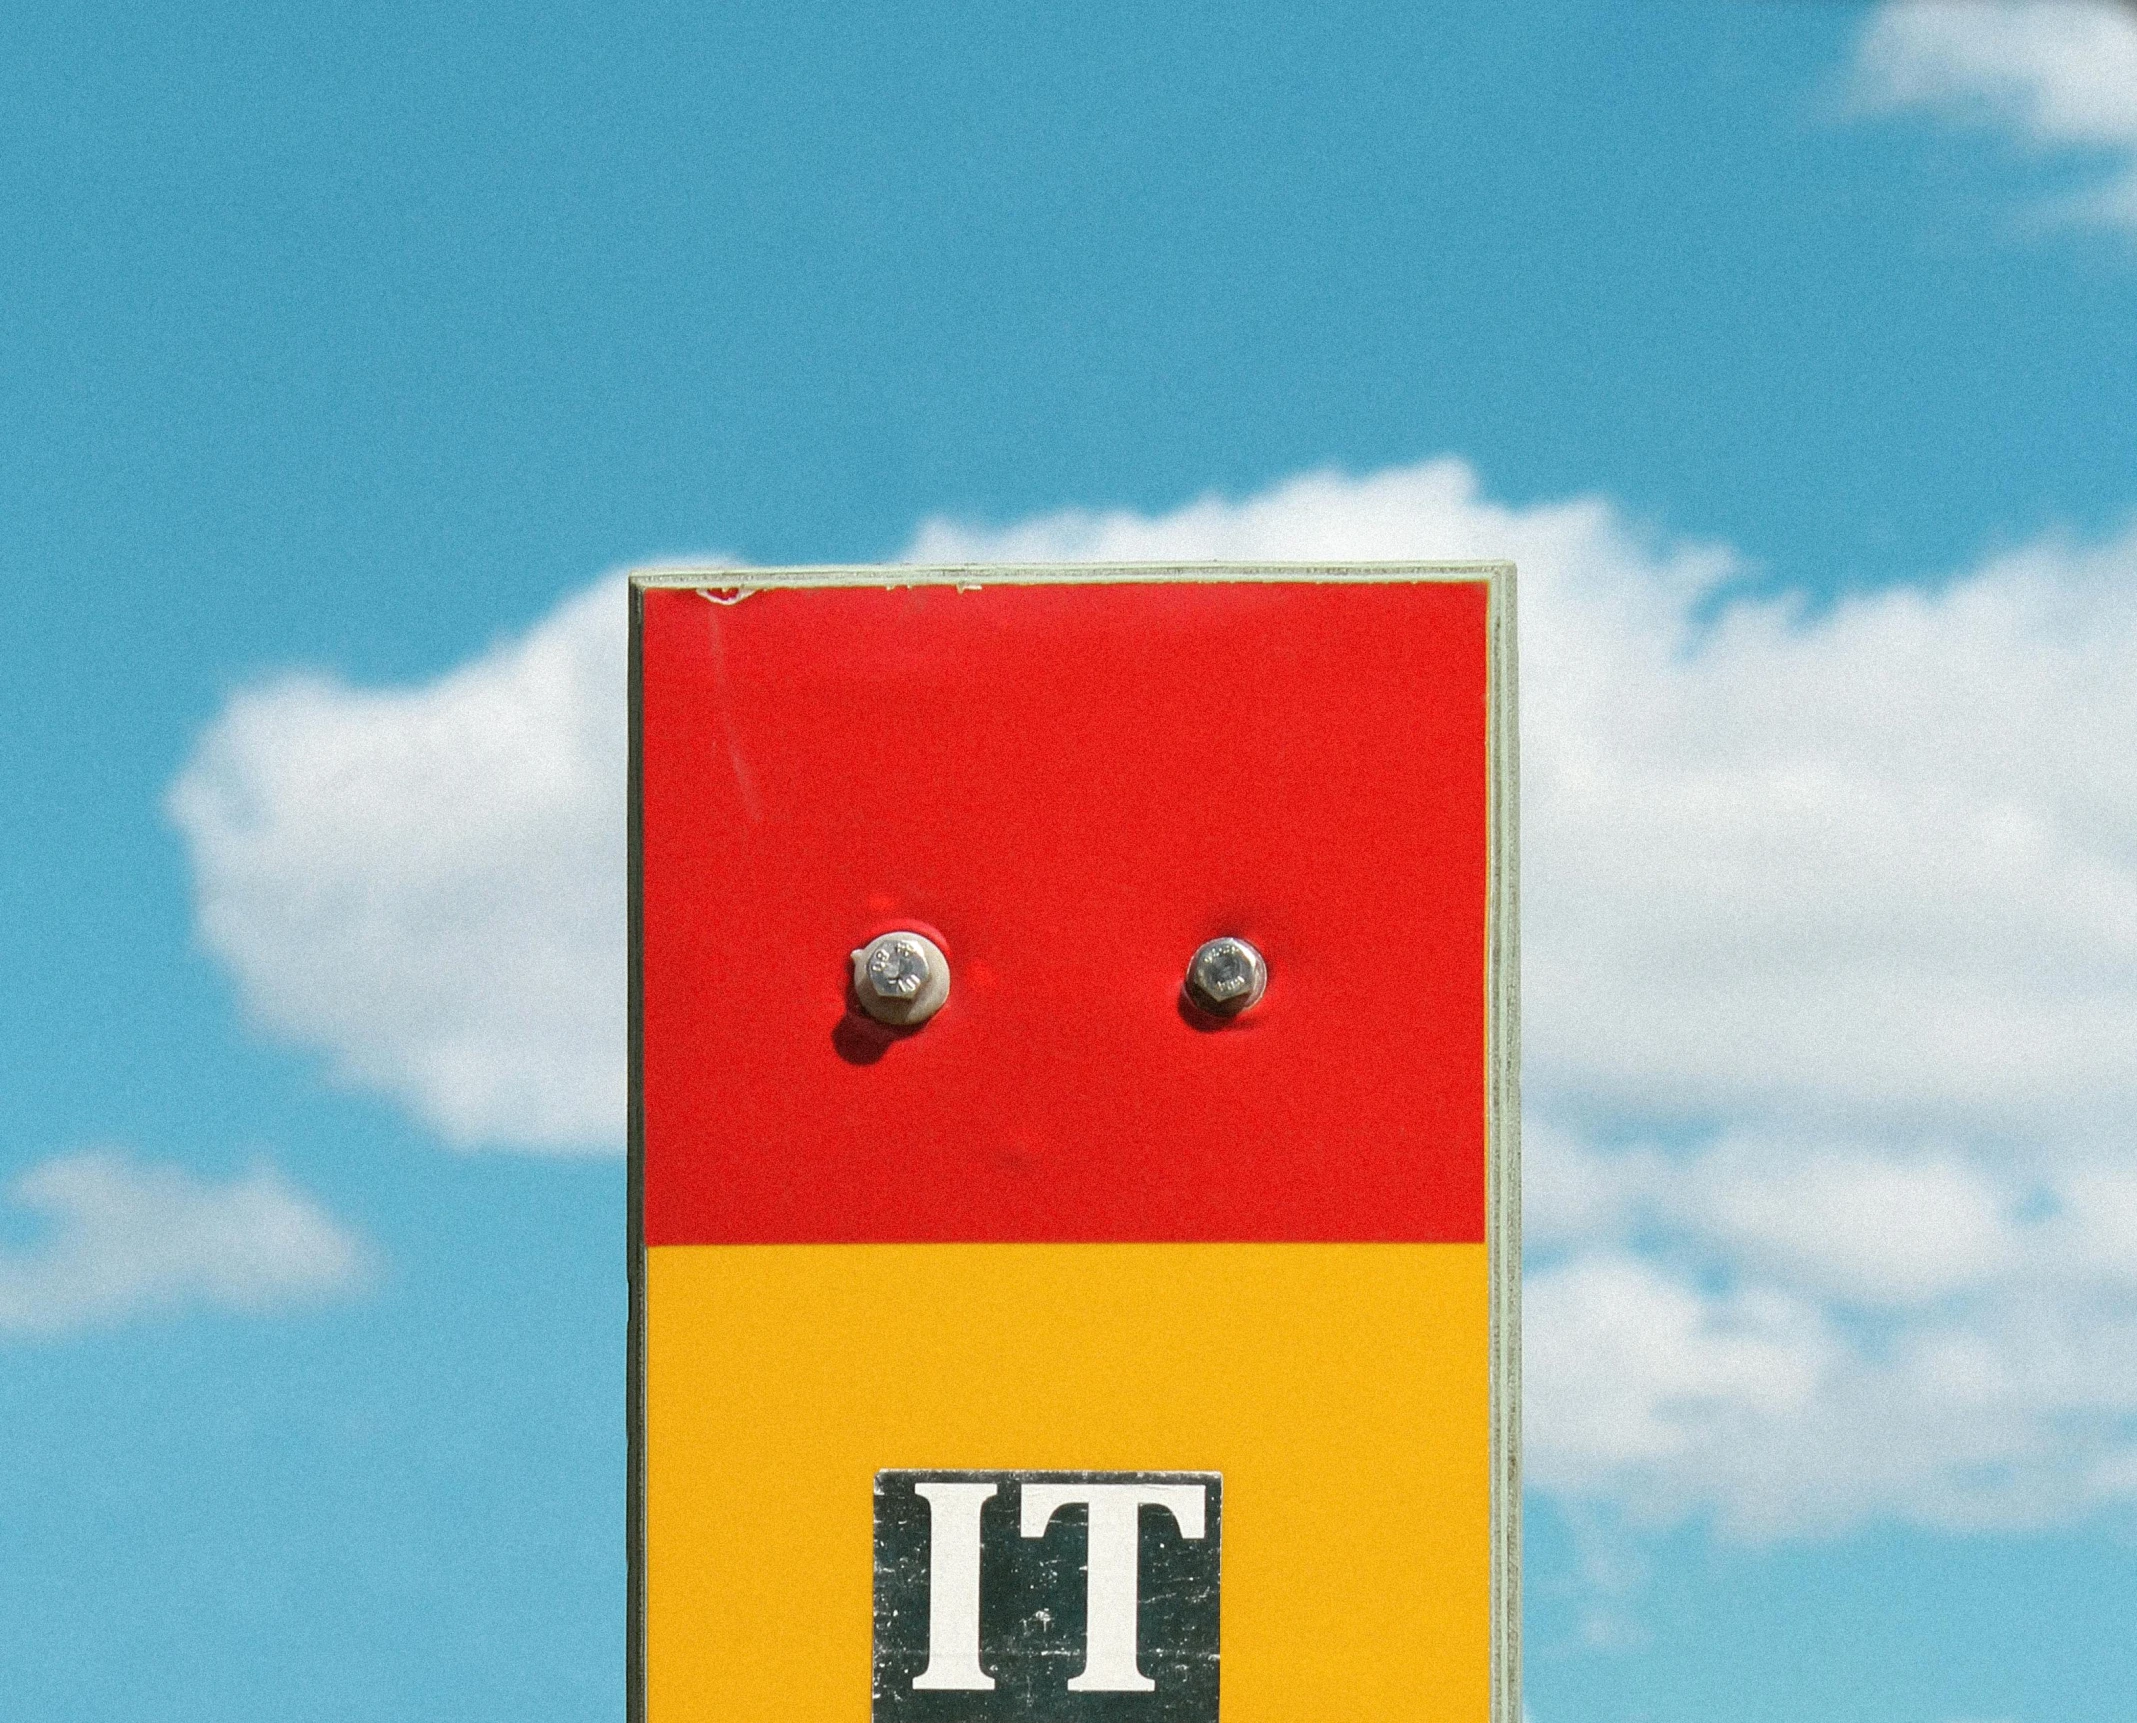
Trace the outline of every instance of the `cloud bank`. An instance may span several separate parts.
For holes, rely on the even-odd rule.
[[[326,1052],[340,1082],[393,1095],[453,1143],[571,1151],[617,1146],[625,1080],[625,594],[617,576],[565,604],[538,626],[432,683],[409,689],[358,689],[326,676],[288,676],[238,694],[203,737],[166,800],[193,856],[200,937],[235,977],[250,1017],[268,1031]]]
[[[1746,1537],[1835,1532],[1882,1516],[1947,1527],[2034,1525],[2128,1505],[2137,1489],[2137,1190],[2122,1170],[2137,1118],[2137,579],[2137,531],[2103,544],[2041,542],[1935,585],[1853,596],[1823,609],[1733,594],[1742,567],[1726,548],[1658,542],[1595,497],[1513,507],[1489,499],[1468,465],[1450,458],[1368,476],[1308,475],[1242,501],[1205,499],[1163,516],[1068,512],[998,528],[934,519],[908,547],[913,560],[1511,557],[1522,567],[1524,1002],[1530,1130],[1529,1473],[1562,1498],[1657,1522],[1700,1515]],[[611,579],[449,677],[416,689],[361,691],[312,678],[241,694],[209,730],[171,798],[198,868],[202,929],[263,1023],[328,1051],[343,1076],[396,1096],[454,1140],[542,1148],[615,1145],[622,1114],[622,591]]]
[[[2034,153],[2078,153],[2101,163],[2106,171],[2091,188],[2065,203],[2063,213],[2137,230],[2137,10],[2111,0],[1899,0],[1872,13],[1857,43],[1853,80],[1857,102],[1868,112],[1922,111],[2002,130]]]
[[[41,1218],[43,1237],[26,1247],[0,1252],[0,1336],[38,1338],[115,1325],[140,1316],[195,1307],[262,1313],[352,1290],[363,1278],[367,1253],[359,1241],[273,1169],[263,1168],[224,1184],[202,1181],[180,1167],[144,1163],[112,1152],[90,1151],[53,1158],[20,1175],[9,1189],[13,1204]]]

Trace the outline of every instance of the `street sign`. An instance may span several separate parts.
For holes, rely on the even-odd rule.
[[[635,1723],[1411,1723],[1518,1723],[1518,1202],[1512,569],[1472,567],[900,568],[655,572],[632,581],[631,1713]]]

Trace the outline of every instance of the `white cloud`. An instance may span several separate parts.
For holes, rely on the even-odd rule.
[[[1859,104],[1872,111],[1925,110],[2004,129],[2035,152],[2083,152],[2104,162],[2108,172],[2093,189],[2067,206],[2070,214],[2137,228],[2137,12],[2112,0],[1896,0],[1872,13],[1857,44],[1853,77]]]
[[[17,1177],[9,1191],[15,1205],[42,1218],[42,1237],[29,1245],[0,1253],[0,1335],[38,1337],[113,1325],[144,1314],[196,1306],[256,1313],[349,1290],[363,1277],[367,1255],[360,1242],[276,1171],[264,1167],[224,1184],[205,1182],[180,1167],[148,1165],[111,1152],[89,1151],[52,1158]]]
[[[201,936],[234,975],[251,1016],[269,1030],[328,1052],[340,1080],[394,1095],[453,1142],[567,1151],[615,1147],[623,1121],[625,962],[625,595],[618,576],[568,602],[530,632],[421,687],[373,691],[317,675],[284,678],[235,696],[200,741],[167,802],[193,853]]]
[[[916,533],[913,559],[1513,557],[1522,567],[1525,1018],[1532,1139],[1531,1475],[1569,1501],[1659,1518],[1708,1514],[1748,1536],[1836,1529],[1882,1515],[1948,1525],[2036,1523],[2127,1503],[2137,1492],[2136,1180],[2119,1170],[2137,1123],[2137,597],[2137,532],[2097,546],[2043,542],[1938,585],[1859,595],[1822,610],[1728,594],[1741,569],[1726,549],[1656,543],[1596,498],[1511,507],[1487,499],[1466,464],[1443,460],[1361,478],[1310,475],[1241,502],[1207,499],[1160,517],[1072,512],[993,529],[936,519]],[[344,1076],[394,1093],[457,1138],[543,1146],[614,1141],[621,1115],[622,605],[606,581],[532,632],[429,686],[379,693],[310,680],[239,695],[209,732],[172,796],[199,868],[203,926],[263,1022],[330,1050]]]
[[[2051,1187],[1999,1181],[1978,1162],[1947,1150],[1900,1150],[1794,1139],[1770,1133],[1726,1137],[1693,1155],[1641,1149],[1596,1153],[1552,1130],[1537,1130],[1528,1157],[1528,1237],[1533,1248],[1546,1252],[1589,1239],[1653,1236],[1657,1229],[1696,1237],[1738,1264],[1816,1295],[1868,1308],[1908,1309],[1979,1288],[2021,1265],[2012,1213],[2051,1201]]]
[[[1757,1139],[1690,1154],[1602,1152],[1538,1132],[1542,1191],[1528,1296],[1529,1472],[1540,1487],[1657,1521],[1709,1510],[1731,1531],[1757,1537],[1841,1529],[1879,1516],[1956,1529],[2037,1525],[2137,1505],[2137,1255],[2127,1248],[2137,1176],[2119,1163],[2023,1166],[1940,1152]],[[1590,1202],[1571,1208],[1552,1194],[1586,1186]]]

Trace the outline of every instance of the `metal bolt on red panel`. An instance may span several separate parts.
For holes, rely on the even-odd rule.
[[[1245,940],[1223,936],[1205,943],[1192,955],[1185,986],[1192,1002],[1209,1014],[1232,1018],[1254,1007],[1264,995],[1268,980],[1267,966],[1260,952]]]
[[[896,1026],[914,1026],[924,1022],[940,1010],[950,994],[950,973],[947,957],[934,942],[918,932],[898,931],[880,936],[852,953],[855,995],[863,1010],[876,1020]]]

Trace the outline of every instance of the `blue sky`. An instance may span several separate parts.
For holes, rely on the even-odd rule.
[[[1532,1195],[1529,1696],[1535,1723],[2073,1723],[2131,1716],[2137,1474],[2137,722],[2137,21],[2111,7],[1716,4],[1006,10],[999,8],[41,8],[14,19],[0,64],[0,978],[0,1711],[73,1719],[601,1719],[621,1716],[620,646],[613,569],[680,554],[812,562],[940,554],[1504,555],[1523,561]]]

